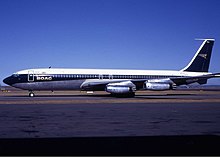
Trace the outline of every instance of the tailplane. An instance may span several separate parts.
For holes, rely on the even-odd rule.
[[[211,57],[212,50],[214,43],[215,39],[201,39],[204,40],[202,44],[198,50],[195,55],[187,66],[180,71],[195,72],[208,72],[209,68],[210,61]],[[199,40],[201,40],[200,38]]]

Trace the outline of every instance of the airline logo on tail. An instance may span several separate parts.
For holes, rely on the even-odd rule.
[[[207,54],[199,54],[199,56],[205,59],[207,59]]]

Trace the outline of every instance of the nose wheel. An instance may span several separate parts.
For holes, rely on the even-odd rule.
[[[32,91],[29,93],[29,97],[35,97],[35,95],[33,91]]]

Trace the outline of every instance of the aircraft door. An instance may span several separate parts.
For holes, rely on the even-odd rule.
[[[29,82],[33,82],[34,80],[34,71],[28,71],[28,80]]]

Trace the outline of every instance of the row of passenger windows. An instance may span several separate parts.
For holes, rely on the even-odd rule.
[[[150,79],[165,78],[169,78],[172,76],[163,76],[153,75],[155,76],[149,75],[93,75],[77,74],[79,75],[75,74],[53,74],[55,75],[50,75],[51,77],[56,78],[73,78],[78,79],[76,78],[81,79]]]

